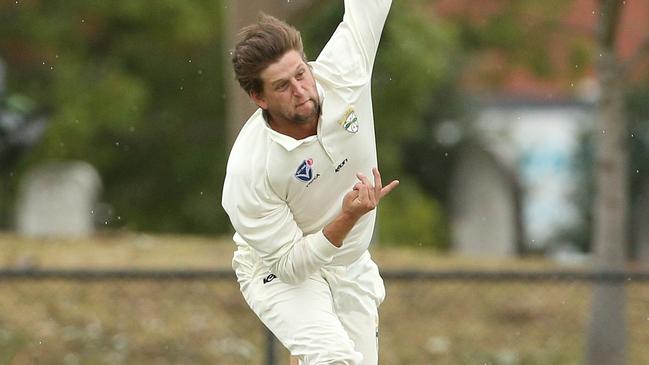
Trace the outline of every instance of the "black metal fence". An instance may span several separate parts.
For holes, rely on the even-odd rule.
[[[233,275],[230,271],[104,271],[82,270],[0,270],[0,364],[160,364],[288,364],[288,353],[277,344],[243,302]],[[380,344],[381,363],[389,365],[406,364],[550,364],[555,365],[583,363],[586,335],[589,328],[592,289],[598,285],[623,286],[628,334],[627,354],[630,364],[647,364],[649,358],[649,272],[615,272],[427,271],[383,271],[388,297],[381,307]]]

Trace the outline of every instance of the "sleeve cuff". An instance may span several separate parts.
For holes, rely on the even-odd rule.
[[[327,263],[332,261],[334,255],[338,252],[339,248],[333,245],[324,235],[322,230],[312,235],[312,243],[308,246],[312,248],[312,249],[316,256],[321,259]]]

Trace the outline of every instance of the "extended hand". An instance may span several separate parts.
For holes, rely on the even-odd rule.
[[[343,200],[343,212],[358,218],[377,207],[382,198],[398,186],[399,180],[394,180],[386,186],[382,185],[381,177],[377,168],[373,168],[372,171],[374,178],[374,185],[364,174],[356,173],[359,181],[350,192],[346,194]]]

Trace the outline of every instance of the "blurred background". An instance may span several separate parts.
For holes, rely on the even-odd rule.
[[[385,274],[388,298],[382,309],[381,357],[384,364],[643,364],[648,362],[649,295],[649,5],[648,1],[577,0],[395,0],[383,36],[373,74],[373,95],[380,168],[385,179],[399,178],[402,186],[381,203],[373,253]],[[315,58],[343,16],[343,1],[306,0],[116,1],[5,0],[0,3],[0,259],[0,364],[185,364],[189,363],[250,364],[289,363],[285,353],[278,353],[241,298],[229,268],[232,228],[219,202],[229,148],[254,106],[235,84],[229,61],[235,31],[255,20],[260,9],[287,21],[301,30],[308,58]]]

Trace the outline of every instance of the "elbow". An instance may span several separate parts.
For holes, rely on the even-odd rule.
[[[307,276],[297,272],[293,270],[288,270],[285,268],[281,268],[276,266],[272,271],[277,277],[281,282],[292,285],[298,285],[304,282]]]
[[[283,260],[278,260],[275,264],[271,266],[271,272],[276,275],[279,280],[284,283],[294,285],[298,285],[304,282],[308,276],[307,271],[298,270],[290,263]]]
[[[280,274],[276,274],[276,275],[281,282],[292,285],[298,285],[302,283],[306,280],[306,277],[303,277],[289,274],[285,273],[278,273]]]

